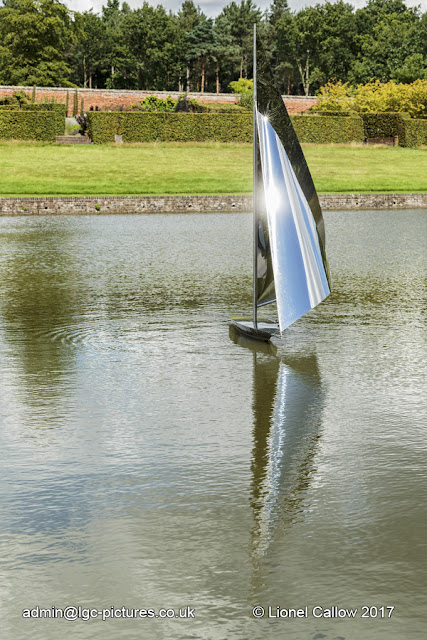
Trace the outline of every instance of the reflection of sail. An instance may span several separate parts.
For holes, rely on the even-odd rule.
[[[302,507],[304,490],[308,485],[318,434],[322,401],[320,379],[316,357],[298,358],[288,364],[274,358],[254,352],[254,443],[252,465],[253,480],[252,485],[252,504],[255,521],[252,538],[254,556],[259,557],[267,552],[278,531],[295,520]]]

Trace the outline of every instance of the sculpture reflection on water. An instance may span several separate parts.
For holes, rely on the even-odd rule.
[[[273,347],[266,345],[264,349],[252,349],[254,373],[253,390],[253,436],[251,496],[254,523],[251,533],[251,554],[254,562],[269,554],[269,549],[276,539],[282,536],[285,530],[304,517],[304,498],[312,476],[320,434],[323,394],[316,353],[283,359],[278,358]],[[251,342],[240,337],[239,344]]]

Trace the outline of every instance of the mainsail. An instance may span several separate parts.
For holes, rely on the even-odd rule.
[[[316,190],[300,145],[281,95],[277,88],[260,41],[255,34],[254,52],[254,124],[256,155],[254,166],[255,226],[255,238],[256,252],[255,303],[257,308],[276,299],[280,330],[282,331],[326,298],[330,292],[330,281],[325,249],[325,239],[323,218]]]

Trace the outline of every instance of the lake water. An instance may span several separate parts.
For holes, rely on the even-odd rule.
[[[251,311],[251,216],[243,214],[0,218],[1,568],[1,638],[14,640],[101,639],[184,639],[400,640],[425,638],[427,575],[427,460],[425,298],[427,211],[326,212],[327,247],[334,291],[325,302],[287,330],[272,349],[238,343],[228,329],[228,316]],[[130,609],[181,609],[182,619],[141,617]],[[59,618],[59,610],[75,606],[94,610],[91,619],[71,621]],[[252,609],[263,606],[266,615],[255,620]],[[48,609],[57,618],[43,618],[37,607]]]

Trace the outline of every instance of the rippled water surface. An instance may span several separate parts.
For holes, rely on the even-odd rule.
[[[101,639],[258,639],[269,637],[297,640],[405,640],[425,637],[426,613],[427,492],[425,278],[427,211],[326,213],[327,247],[334,288],[328,300],[287,330],[274,349],[253,348],[228,333],[228,316],[251,310],[251,217],[245,214],[0,218],[1,568],[1,637],[14,640]],[[195,608],[195,619],[98,619],[72,621],[21,617],[24,608],[37,615],[37,608],[80,606],[94,609]],[[303,609],[304,618],[268,618],[268,605],[273,610]],[[326,617],[331,608],[358,610],[354,618]],[[252,618],[253,606],[265,607],[264,619]],[[371,608],[372,618],[362,618],[363,606]]]

